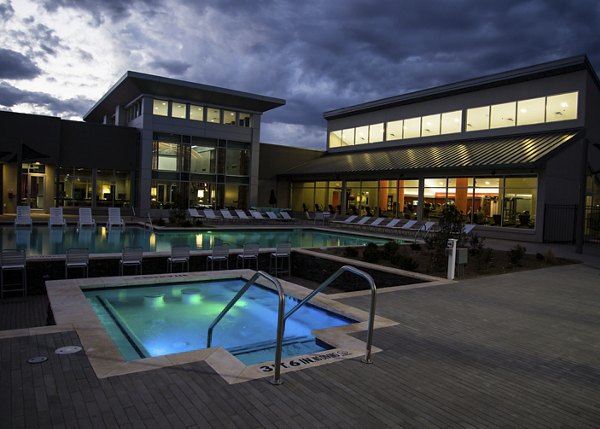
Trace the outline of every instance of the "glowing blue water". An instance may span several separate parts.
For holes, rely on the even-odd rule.
[[[210,324],[244,284],[244,280],[234,279],[158,286],[101,289],[84,291],[85,295],[126,360],[165,355],[206,348],[207,340],[207,330]],[[273,347],[276,336],[278,294],[269,289],[253,285],[214,329],[212,345],[227,348],[247,365],[274,359]],[[284,337],[285,346],[283,357],[294,356],[325,350],[323,346],[316,343],[311,330],[343,325],[354,321],[306,304],[286,322]],[[286,298],[287,311],[298,302],[292,298]]]

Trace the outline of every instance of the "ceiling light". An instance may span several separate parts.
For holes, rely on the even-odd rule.
[[[561,107],[565,108],[569,107],[567,102],[563,102],[559,105],[561,105]]]
[[[520,111],[522,113],[527,113],[527,109],[525,108],[521,108]]]

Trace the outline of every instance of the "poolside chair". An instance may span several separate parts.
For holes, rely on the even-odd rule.
[[[368,220],[372,218],[371,216],[363,216],[362,218],[357,221],[354,225],[365,225]]]
[[[30,206],[17,206],[16,209],[17,210],[16,217],[14,224],[16,227],[23,226],[32,226],[31,210]]]
[[[217,223],[220,219],[215,213],[213,209],[209,208],[205,208],[203,211],[205,218],[212,221],[217,221]]]
[[[197,220],[202,218],[202,216],[198,211],[196,208],[188,208],[187,210],[187,214],[189,218],[193,221]]]
[[[425,239],[429,233],[432,232],[433,227],[437,224],[437,222],[429,221],[427,221],[419,227],[415,234],[415,241],[416,241],[420,233]]]
[[[213,247],[211,255],[207,256],[207,269],[209,261],[211,265],[211,271],[214,271],[214,263],[216,262],[220,264],[224,261],[226,265],[226,269],[228,269],[229,249],[227,245],[219,245]],[[221,267],[219,264],[219,268]]]
[[[391,219],[387,224],[381,224],[375,225],[376,227],[381,228],[393,228],[402,220],[399,218],[393,218],[395,219]]]
[[[224,220],[233,222],[239,220],[239,218],[232,216],[232,215],[229,209],[227,209],[223,208],[225,209],[220,209],[221,216],[222,216]]]
[[[270,221],[271,220],[276,221],[278,222],[283,220],[282,218],[278,217],[276,213],[271,211],[267,211],[266,214]]]
[[[25,249],[3,249],[0,254],[0,298],[4,298],[4,293],[22,292],[24,297],[27,295],[26,257]],[[4,282],[4,277],[5,271],[22,271],[21,283],[14,283],[8,284]],[[5,289],[6,286],[21,286],[17,288],[11,288]]]
[[[65,257],[65,278],[69,279],[68,278],[68,273],[69,269],[81,269],[87,278],[89,275],[89,250],[86,248],[71,248],[67,249]]]
[[[186,271],[189,271],[190,246],[186,245],[180,245],[178,246],[172,246],[171,251],[171,256],[167,258],[167,268],[169,272],[173,272],[173,264],[179,264],[186,267]]]
[[[262,215],[261,213],[256,210],[251,210],[253,209],[249,210],[249,211],[253,219],[264,221],[266,220]]]
[[[283,220],[286,221],[295,221],[296,219],[290,216],[288,212],[286,211],[280,211],[280,215],[281,215]]]
[[[462,233],[466,235],[470,235],[473,231],[477,224],[465,224],[463,228],[463,229]]]
[[[368,224],[364,224],[365,227],[376,227],[380,225],[386,218],[384,217],[378,217],[372,222]]]
[[[119,207],[108,207],[108,213],[107,228],[125,228],[125,223],[121,216],[121,212]]]
[[[408,220],[407,222],[402,225],[398,227],[393,227],[394,230],[401,233],[407,231],[416,231],[413,227],[417,224],[418,220]]]
[[[254,261],[256,265],[256,271],[258,268],[259,244],[253,243],[248,243],[243,246],[242,253],[238,254],[236,260],[236,267],[239,267],[239,263],[241,262],[242,268],[245,268],[245,262],[248,261],[251,263],[251,261]]]
[[[270,254],[269,272],[277,276],[280,274],[288,273],[287,274],[289,278],[291,275],[291,243],[280,243],[276,245],[276,250]],[[281,261],[281,266],[279,265],[279,261]],[[286,260],[287,262],[287,268],[286,265]]]
[[[358,215],[352,215],[342,221],[332,221],[332,223],[343,225],[348,224],[350,224],[355,221],[354,220],[358,218]]]
[[[79,229],[86,227],[90,227],[95,228],[96,226],[96,221],[92,216],[92,212],[91,208],[87,207],[79,207],[79,217],[77,227]]]
[[[252,218],[248,217],[245,211],[241,209],[236,209],[234,210],[239,219],[245,221],[250,221],[251,219]]]
[[[66,222],[63,215],[63,207],[51,207],[49,210],[49,217],[48,226],[49,228],[56,227],[66,227]]]
[[[139,247],[125,247],[122,252],[122,256],[119,262],[120,275],[123,276],[125,266],[126,267],[135,267],[135,275],[139,266],[139,274],[142,274],[143,248]]]

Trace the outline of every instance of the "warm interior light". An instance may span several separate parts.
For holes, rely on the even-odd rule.
[[[562,102],[561,105],[561,107],[565,108],[569,107],[568,103],[566,102]]]
[[[151,190],[151,195],[152,197],[156,197],[157,195],[157,189],[156,187],[152,187]]]
[[[198,190],[197,193],[197,197],[200,199],[204,198],[204,190]]]

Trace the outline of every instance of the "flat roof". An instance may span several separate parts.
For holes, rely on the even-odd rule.
[[[415,171],[466,168],[497,168],[534,167],[544,162],[551,153],[564,145],[578,140],[584,133],[579,130],[549,133],[448,142],[379,149],[362,152],[329,153],[317,159],[310,161],[286,171],[282,176],[319,177],[344,174],[350,176],[371,175],[389,172],[408,173]]]
[[[360,113],[364,113],[434,99],[441,98],[468,92],[520,82],[547,77],[583,70],[587,70],[590,74],[598,87],[600,87],[600,81],[586,55],[581,55],[521,68],[486,76],[400,95],[372,101],[324,112],[323,117],[328,120],[350,116]]]
[[[286,101],[282,99],[223,88],[186,81],[152,75],[131,71],[127,71],[94,105],[83,117],[84,121],[101,122],[106,114],[112,115],[115,111],[115,106],[127,104],[144,94],[161,97],[178,99],[218,106],[223,106],[255,112],[264,112],[285,105]]]

